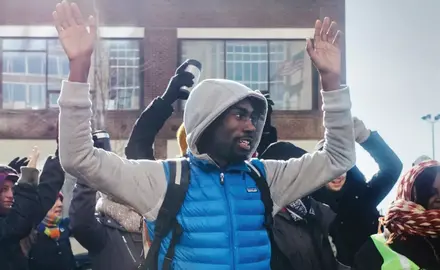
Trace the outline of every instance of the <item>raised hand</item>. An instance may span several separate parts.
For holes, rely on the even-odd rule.
[[[27,157],[19,159],[21,158],[19,157],[17,157],[11,161],[8,165],[10,167],[17,171],[19,173],[20,173],[21,167],[26,166],[28,165],[29,161]]]
[[[97,35],[96,23],[94,17],[90,16],[87,23],[90,30],[88,30],[78,6],[74,3],[70,3],[65,0],[63,2],[56,5],[56,11],[53,12],[54,23],[59,35],[59,39],[64,49],[64,50],[70,61],[81,59],[89,60],[93,52],[95,42]]]
[[[314,43],[309,38],[307,41],[307,51],[313,63],[320,73],[323,89],[325,91],[336,90],[340,88],[341,62],[340,37],[341,33],[337,28],[336,22],[331,22],[330,18],[325,17],[323,22],[317,20],[315,24]]]
[[[162,96],[164,100],[171,104],[178,100],[178,99],[185,100],[189,97],[189,91],[181,88],[184,86],[189,87],[189,88],[193,86],[194,82],[194,76],[192,73],[185,71],[185,70],[189,64],[187,60],[179,66],[176,70],[175,74],[170,80],[166,90]]]
[[[39,150],[37,146],[34,146],[31,153],[29,157],[29,162],[27,166],[28,167],[32,168],[36,168],[37,166],[37,164],[40,154]]]

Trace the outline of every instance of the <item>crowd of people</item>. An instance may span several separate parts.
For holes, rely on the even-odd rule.
[[[152,101],[136,121],[122,157],[112,152],[109,134],[102,130],[91,131],[92,103],[89,97],[90,86],[87,82],[97,30],[93,16],[85,21],[77,5],[64,1],[56,5],[53,17],[60,41],[70,62],[70,77],[62,83],[59,101],[58,146],[53,156],[48,157],[41,172],[35,167],[40,154],[35,147],[28,158],[16,158],[7,165],[0,165],[0,268],[6,270],[33,270],[210,269],[226,269],[373,270],[440,269],[440,163],[427,157],[417,159],[410,170],[401,176],[402,164],[399,158],[376,131],[369,130],[362,120],[351,116],[350,88],[341,84],[341,35],[336,23],[327,18],[316,22],[314,40],[307,40],[307,51],[320,76],[322,88],[324,136],[312,154],[289,142],[278,141],[276,129],[271,123],[273,101],[258,91],[231,80],[209,79],[193,85],[194,76],[186,71],[187,61],[178,67],[163,94]],[[186,99],[183,122],[177,133],[181,156],[175,159],[155,160],[153,144],[159,131],[173,112],[173,102]],[[377,163],[379,170],[371,179],[367,179],[356,165],[355,143],[360,144]],[[60,191],[67,174],[73,176],[76,181],[67,217],[63,217],[63,195]],[[397,182],[398,192],[384,217],[379,214],[377,207]],[[70,240],[72,236],[87,250],[87,254],[73,254]]]

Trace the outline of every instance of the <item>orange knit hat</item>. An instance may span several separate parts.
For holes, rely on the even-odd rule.
[[[186,155],[186,154],[188,147],[186,139],[186,132],[184,126],[184,124],[182,123],[178,130],[176,135],[180,149],[180,153],[182,157],[183,156]]]

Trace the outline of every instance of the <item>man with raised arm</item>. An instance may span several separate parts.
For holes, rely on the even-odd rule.
[[[185,106],[184,122],[189,150],[188,156],[190,163],[190,185],[177,219],[184,230],[176,247],[172,264],[172,269],[269,269],[271,254],[270,242],[264,224],[264,208],[258,191],[245,163],[255,151],[259,143],[267,113],[267,102],[262,94],[234,81],[221,79],[202,80],[192,91]],[[150,231],[156,219],[167,189],[168,170],[165,161],[139,160],[128,160],[101,149],[94,148],[91,133],[92,104],[89,95],[90,86],[87,81],[96,35],[96,25],[92,16],[85,22],[76,4],[65,2],[57,5],[53,15],[62,45],[70,61],[70,73],[68,81],[63,82],[59,100],[60,110],[60,156],[62,165],[67,172],[85,181],[93,187],[116,198],[130,206],[143,215],[148,222]],[[322,151],[305,155],[301,158],[284,161],[272,160],[252,160],[253,164],[261,170],[267,180],[274,206],[274,214],[287,204],[312,192],[350,169],[355,164],[355,148],[350,96],[348,87],[340,85],[341,55],[339,44],[339,33],[336,23],[325,17],[324,22],[316,21],[314,42],[307,40],[307,50],[321,77],[326,143]],[[161,268],[170,240],[168,236],[162,243],[159,256],[159,268]]]

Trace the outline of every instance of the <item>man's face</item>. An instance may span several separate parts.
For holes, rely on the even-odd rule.
[[[7,212],[12,206],[14,201],[13,196],[13,189],[14,183],[10,180],[4,180],[4,183],[0,191],[0,211],[3,212]]]
[[[256,142],[256,124],[261,114],[255,111],[250,101],[246,99],[234,105],[226,111],[223,115],[222,121],[217,125],[214,131],[213,140],[215,155],[223,159],[228,162],[236,162],[244,160],[249,156]]]
[[[343,175],[332,181],[327,184],[326,187],[332,191],[334,191],[336,192],[341,190],[346,181],[346,173],[343,174]]]

